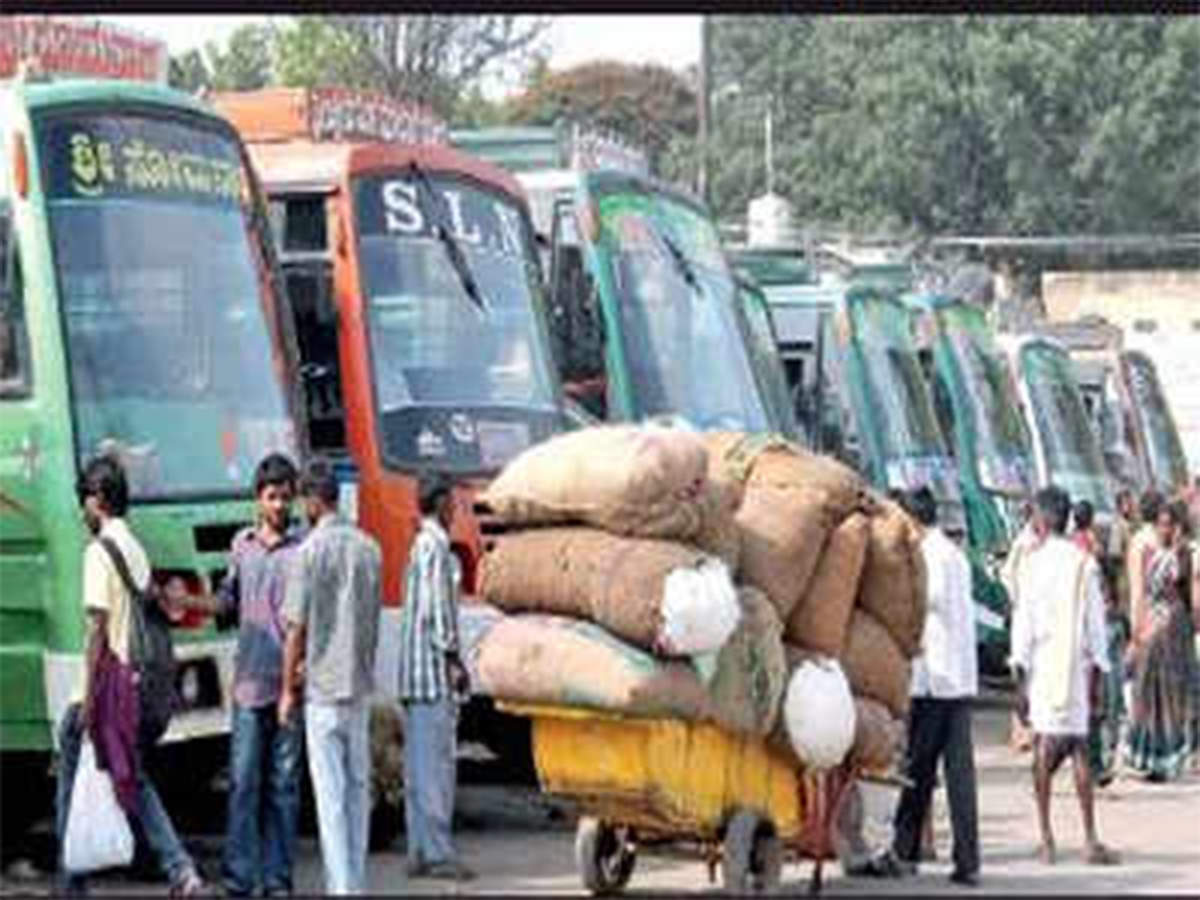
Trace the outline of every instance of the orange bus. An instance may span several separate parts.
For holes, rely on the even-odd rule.
[[[473,594],[487,522],[473,502],[480,488],[514,455],[582,418],[568,419],[550,347],[537,248],[523,189],[506,171],[445,145],[446,128],[421,109],[371,95],[332,89],[270,89],[215,96],[214,105],[240,130],[268,197],[299,349],[297,376],[303,384],[305,414],[299,428],[307,451],[332,455],[344,463],[343,505],[383,546],[385,606],[378,677],[382,691],[395,692],[398,642],[387,638],[398,625],[407,552],[417,527],[416,476],[436,470],[456,478],[461,514],[451,539],[463,567],[464,592]]]

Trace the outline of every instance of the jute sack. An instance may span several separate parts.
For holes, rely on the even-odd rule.
[[[861,505],[867,490],[864,482],[853,470],[830,457],[811,453],[798,445],[777,437],[731,432],[714,432],[704,436],[709,456],[708,479],[739,482],[748,487],[800,488],[821,493],[825,500],[827,515],[836,523]]]
[[[827,517],[823,495],[803,489],[753,486],[747,489],[736,519],[741,535],[741,560],[740,573],[743,580],[766,593],[782,620],[786,620],[805,591],[813,575],[832,524]]]
[[[878,514],[870,518],[870,534],[857,603],[886,628],[908,658],[915,656],[920,650],[926,610],[926,582],[924,562],[920,549],[922,532],[918,523],[893,502],[883,501]]]
[[[500,535],[482,561],[481,598],[508,613],[543,612],[593,621],[622,639],[645,649],[671,655],[719,649],[738,622],[736,591],[726,568],[712,557],[695,548],[665,540],[620,537],[590,528],[545,528]],[[681,647],[675,619],[721,624],[721,628]],[[715,589],[667,592],[674,574],[695,572],[701,586]]]
[[[868,613],[856,608],[853,613],[847,632],[846,644],[841,655],[842,664],[854,693],[880,701],[896,716],[905,717],[909,708],[910,674],[909,662],[887,630]]]
[[[741,534],[736,521],[736,514],[742,498],[742,492],[731,483],[725,483],[708,481],[702,489],[700,499],[701,519],[700,528],[690,543],[725,562],[732,576],[736,577],[739,569],[741,553]]]
[[[584,708],[634,716],[678,718],[691,722],[711,719],[710,696],[689,663],[661,660],[620,641],[593,623],[553,616],[528,614],[506,617],[489,631],[480,645],[476,666],[480,683],[474,689],[487,696],[513,702]]]
[[[790,614],[785,627],[786,640],[794,645],[836,657],[844,646],[847,626],[853,609],[866,552],[871,523],[862,513],[853,513],[831,533],[806,591]]]
[[[849,756],[854,765],[877,772],[890,771],[896,766],[903,751],[905,739],[904,721],[892,715],[884,705],[868,697],[855,696],[854,701],[856,712],[856,722],[854,740]]]
[[[787,667],[781,637],[782,627],[775,609],[760,591],[744,586],[738,593],[742,614],[739,625],[717,656],[715,675],[709,687],[716,722],[726,729],[738,733],[766,736],[770,733],[777,720],[786,683]]]
[[[699,531],[701,517],[697,497],[706,477],[707,453],[699,437],[687,431],[650,426],[600,426],[562,434],[526,450],[509,463],[481,497],[501,520],[511,525],[586,523],[618,534],[689,539]]]

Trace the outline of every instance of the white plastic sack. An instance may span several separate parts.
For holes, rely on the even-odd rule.
[[[125,814],[117,801],[110,775],[98,769],[92,741],[84,739],[73,785],[64,843],[64,865],[67,871],[80,874],[108,868],[126,866],[133,860],[134,840]]]
[[[839,663],[830,657],[806,660],[797,667],[790,678],[785,698],[783,714],[788,737],[797,756],[803,763],[815,769],[823,769],[835,766],[843,760],[853,745],[856,721],[854,702],[848,682]]]
[[[741,611],[735,587],[726,564],[715,558],[707,558],[697,566],[674,569],[665,580],[662,606],[663,622],[660,632],[661,648],[666,655],[688,656],[720,650],[740,622]]]

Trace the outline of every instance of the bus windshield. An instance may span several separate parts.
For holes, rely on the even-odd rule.
[[[908,312],[897,303],[867,299],[848,302],[850,316],[869,385],[866,391],[888,461],[914,457],[948,456],[937,424],[926,384],[908,330]]]
[[[226,127],[194,116],[91,110],[49,114],[35,121],[66,339],[77,454],[80,461],[98,452],[115,453],[124,461],[134,499],[246,494],[254,466],[269,451],[294,451],[294,439],[283,386],[274,365],[264,301],[269,282],[262,251],[250,222],[249,189],[236,139]]]
[[[744,287],[739,298],[741,311],[747,325],[749,346],[753,363],[769,402],[776,427],[787,437],[797,437],[797,430],[791,394],[777,348],[777,341],[772,324],[770,311],[763,293]]]
[[[1152,479],[1160,490],[1170,492],[1187,481],[1187,463],[1176,427],[1168,408],[1152,362],[1140,353],[1126,353],[1122,357],[1128,372],[1128,382],[1134,408],[1139,411]]]
[[[1025,381],[1050,480],[1070,494],[1073,500],[1088,499],[1098,510],[1111,511],[1113,506],[1106,479],[1104,463],[1066,352],[1049,345],[1036,343],[1024,347],[1021,354],[1021,373]]]
[[[736,286],[721,253],[715,229],[702,213],[680,199],[631,183],[622,183],[619,188],[595,190],[599,217],[599,249],[602,260],[607,260],[608,278],[598,279],[603,291],[607,282],[615,290],[620,319],[620,338],[637,418],[678,415],[697,428],[761,432],[774,430],[765,401],[757,385],[744,335],[736,317]]]
[[[437,171],[421,176],[399,173],[356,177],[354,191],[360,267],[367,300],[371,361],[385,462],[401,468],[432,468],[466,474],[495,471],[527,447],[551,435],[560,426],[560,408],[546,330],[540,315],[538,272],[532,231],[516,200],[498,190]],[[450,249],[438,235],[439,227],[449,228],[464,263],[461,272],[453,263]],[[464,282],[470,279],[479,295],[472,298]]]
[[[950,350],[966,382],[965,396],[970,425],[976,436],[976,466],[984,489],[1011,494],[1026,494],[1031,488],[1030,454],[1019,412],[1019,405],[1005,361],[993,343],[982,316],[977,310],[956,306],[940,311]]]

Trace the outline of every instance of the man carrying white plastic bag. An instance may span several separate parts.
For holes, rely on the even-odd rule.
[[[134,849],[133,836],[125,815],[119,804],[109,775],[97,768],[92,741],[84,739],[75,776],[63,847],[63,865],[69,873],[82,873],[128,865],[132,860]]]
[[[193,860],[185,850],[158,795],[143,767],[138,729],[138,691],[131,690],[130,646],[137,600],[126,586],[124,575],[140,588],[149,582],[151,571],[144,549],[122,518],[128,505],[128,485],[123,471],[116,459],[100,457],[88,463],[76,486],[86,525],[97,540],[90,542],[84,554],[83,603],[88,616],[84,678],[77,701],[67,708],[58,730],[59,765],[55,828],[60,848],[60,894],[81,894],[87,887],[82,875],[106,865],[74,869],[66,854],[69,832],[74,840],[72,854],[90,849],[79,840],[102,839],[99,823],[135,815],[155,856],[170,881],[173,896],[191,896],[204,889]],[[118,809],[100,809],[91,801],[106,791]],[[100,541],[109,540],[126,571],[122,574],[112,550],[106,550]],[[89,861],[84,853],[84,863],[98,862],[105,854],[98,852]],[[97,770],[97,750],[107,771]],[[88,794],[75,803],[75,791]]]

